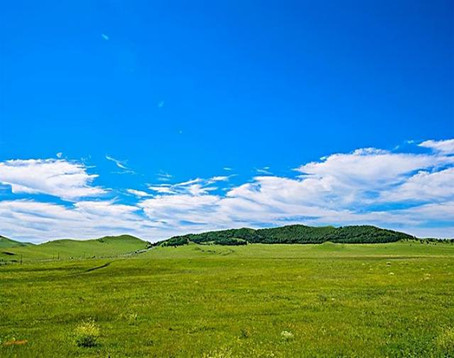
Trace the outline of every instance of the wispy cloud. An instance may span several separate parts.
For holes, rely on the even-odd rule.
[[[116,173],[125,174],[135,174],[135,172],[128,167],[126,165],[127,161],[124,161],[113,158],[112,156],[106,155],[105,158],[110,161],[115,163],[116,166],[121,169],[121,171]]]
[[[172,175],[166,172],[162,171],[160,171],[157,175],[157,180],[162,181],[170,181],[173,177]]]
[[[273,174],[269,171],[270,167],[268,166],[261,168],[257,168],[255,169],[257,173],[262,174]]]
[[[208,179],[207,183],[210,184],[218,182],[225,182],[229,180],[229,176],[215,176],[209,179]]]
[[[208,179],[197,178],[193,179],[183,182],[173,184],[169,184],[149,185],[149,189],[159,194],[182,194],[195,196],[209,193],[209,192],[217,190],[218,188],[213,186],[213,184],[221,182],[225,182],[229,180],[229,176],[215,176]]]
[[[137,190],[133,189],[127,189],[126,191],[130,194],[135,196],[138,197],[147,197],[152,196],[151,194],[144,191]]]
[[[118,168],[124,169],[128,169],[123,162],[112,157],[108,155],[106,155],[105,158],[110,161],[114,162]]]
[[[102,32],[101,37],[105,40],[107,41],[111,38],[109,36],[103,33]]]

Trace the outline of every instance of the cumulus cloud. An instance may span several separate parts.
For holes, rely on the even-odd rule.
[[[382,192],[380,196],[380,199],[385,202],[401,202],[405,201],[416,202],[438,202],[454,199],[454,168],[453,167],[433,172],[423,170],[418,172],[414,175],[407,178],[405,182],[400,185],[393,188],[391,190]]]
[[[301,223],[312,225],[336,225],[369,224],[405,231],[411,234],[438,237],[454,237],[454,156],[450,155],[446,141],[432,142],[429,151],[421,153],[414,144],[404,152],[399,152],[370,148],[359,149],[350,153],[337,153],[326,156],[317,161],[303,164],[296,168],[294,176],[259,175],[246,182],[232,186],[227,176],[214,176],[210,178],[197,178],[178,183],[152,184],[148,186],[150,193],[128,188],[127,193],[134,195],[137,201],[134,205],[121,203],[121,198],[116,201],[80,200],[70,205],[60,205],[33,201],[15,200],[0,202],[0,232],[19,238],[93,237],[108,234],[130,232],[152,241],[183,233],[248,226],[255,227]],[[17,192],[60,192],[65,191],[50,181],[53,176],[32,170],[24,174],[11,173],[0,166],[0,182],[9,184]],[[77,191],[104,190],[90,185],[93,179],[80,164],[63,162],[58,164],[76,165],[77,171],[85,179],[68,186]],[[71,180],[71,171],[68,169],[62,172]],[[4,162],[3,166],[21,166]],[[40,185],[36,184],[37,176],[41,176]]]
[[[59,159],[31,159],[29,160],[11,160],[0,162],[0,183],[10,186],[13,193],[40,194],[46,194],[58,197],[67,200],[73,200],[84,197],[97,196],[107,192],[100,187],[92,186],[93,181],[99,175],[87,173],[87,168],[82,164]]]

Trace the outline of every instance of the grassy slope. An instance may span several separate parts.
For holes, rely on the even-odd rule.
[[[79,241],[81,240],[57,240],[38,245],[26,246],[18,246],[6,249],[10,253],[14,253],[14,256],[6,255],[0,249],[0,258],[11,260],[12,259],[19,260],[22,255],[23,260],[50,259],[60,257],[60,259],[89,257],[95,256],[99,257],[106,256],[114,256],[128,253],[146,248],[146,242],[132,236],[126,235],[112,237],[107,237],[99,239]]]
[[[12,240],[3,236],[0,236],[0,249],[4,249],[8,248],[17,247],[32,246],[32,244],[28,243],[19,242],[19,241]]]
[[[191,245],[177,248],[157,248],[135,258],[31,263],[0,267],[0,340],[25,339],[29,342],[22,346],[0,346],[0,356],[11,357],[59,356],[198,357],[340,357],[426,357],[453,356],[453,337],[448,335],[454,324],[454,245],[400,242],[374,245],[344,245],[327,243],[320,245],[252,245],[237,247]],[[101,328],[100,344],[94,348],[77,348],[72,333],[77,324],[89,317],[94,318]],[[281,337],[281,331],[290,331],[295,338],[286,340]],[[107,267],[89,271],[107,263]]]

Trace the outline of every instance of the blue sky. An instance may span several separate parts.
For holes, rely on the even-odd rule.
[[[450,183],[453,169],[454,107],[454,4],[450,1],[227,1],[223,2],[133,1],[109,1],[45,2],[17,1],[1,4],[0,27],[0,234],[36,241],[67,237],[86,238],[104,234],[131,232],[153,241],[177,233],[238,226],[270,226],[296,222],[318,225],[375,224],[426,236],[454,237],[454,187]]]

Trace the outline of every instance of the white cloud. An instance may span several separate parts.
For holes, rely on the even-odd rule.
[[[339,153],[326,156],[317,161],[301,165],[296,169],[297,177],[284,177],[273,175],[256,176],[249,182],[234,186],[228,183],[229,176],[214,176],[207,179],[197,178],[174,184],[168,183],[149,185],[150,193],[128,188],[127,193],[137,196],[138,204],[126,205],[120,202],[91,200],[78,201],[69,206],[20,200],[0,202],[0,233],[14,237],[32,239],[67,237],[94,237],[109,234],[129,232],[150,240],[163,239],[176,234],[246,226],[256,227],[297,223],[312,225],[336,225],[369,224],[400,230],[419,235],[439,237],[454,237],[454,159],[443,144],[443,148],[420,154],[411,152],[400,153],[370,148],[359,149],[351,153]],[[81,197],[79,191],[88,192],[105,190],[90,185],[95,176],[87,174],[83,165],[60,161],[43,161],[27,162],[28,172],[16,172],[4,168],[21,167],[21,162],[13,164],[6,162],[0,164],[0,182],[10,184],[14,191],[27,193],[40,192],[59,194],[73,191]],[[79,180],[75,181],[70,170],[42,169],[43,164],[72,168]],[[53,181],[55,173],[63,175],[64,179]],[[161,176],[170,180],[172,176],[161,172]],[[434,148],[441,145],[431,143]]]
[[[158,193],[165,194],[171,194],[175,193],[170,185],[164,184],[160,185],[150,185],[148,188],[153,191]]]
[[[446,154],[454,154],[454,139],[451,139],[447,140],[443,140],[439,141],[429,140],[423,142],[418,145],[421,147],[430,148],[430,149]]]
[[[196,179],[166,188],[171,195],[148,199],[142,203],[149,218],[159,220],[165,215],[165,220],[178,227],[184,226],[186,221],[193,224],[187,229],[192,231],[242,226],[279,225],[295,222],[302,222],[315,225],[328,224],[344,225],[349,224],[371,224],[414,232],[422,232],[420,229],[436,218],[442,221],[450,220],[450,216],[445,215],[447,202],[454,197],[453,158],[438,154],[393,153],[388,151],[370,148],[364,148],[345,154],[334,154],[317,161],[300,166],[297,170],[300,174],[296,179],[269,175],[255,177],[252,182],[243,184],[228,190],[225,196],[213,195],[203,187],[209,180]],[[439,235],[444,229],[434,227],[432,231],[427,228],[424,232],[435,232]],[[407,206],[406,210],[400,209],[402,205]],[[431,205],[429,214],[427,203]]]
[[[123,162],[112,157],[108,155],[106,155],[105,158],[110,161],[114,162],[118,168],[124,169],[128,169]]]
[[[392,189],[391,190],[382,192],[380,196],[381,200],[385,202],[401,202],[406,201],[427,202],[431,202],[443,200],[449,200],[454,199],[454,167],[434,172],[425,171],[421,171],[407,179],[403,184]]]
[[[0,201],[1,232],[17,239],[38,242],[64,238],[83,239],[95,238],[106,235],[115,235],[127,233],[140,236],[145,239],[159,236],[156,232],[160,225],[148,222],[136,212],[141,208],[128,205],[117,204],[111,201],[82,201],[68,207],[52,203],[46,203],[29,200],[12,200],[10,201]],[[167,231],[160,228],[161,235]]]
[[[221,182],[225,182],[229,180],[229,176],[215,176],[209,179],[203,179],[199,178],[193,179],[183,182],[174,184],[170,184],[150,185],[147,187],[151,190],[160,194],[186,194],[196,196],[206,194],[212,191],[219,189],[210,185]]]
[[[146,199],[139,204],[144,210],[146,215],[153,220],[171,222],[175,224],[182,221],[193,222],[205,222],[206,218],[199,216],[202,214],[207,215],[212,210],[214,205],[219,201],[219,197],[212,195],[201,195],[197,196],[186,194],[180,194],[176,195],[164,195],[158,196],[152,199]]]
[[[131,194],[138,197],[147,197],[152,195],[148,193],[143,191],[132,189],[127,189],[126,191],[130,194]]]
[[[10,186],[13,193],[39,194],[46,194],[55,196],[67,200],[73,200],[84,197],[97,196],[106,193],[105,189],[90,185],[98,175],[94,174],[88,174],[84,165],[79,163],[64,160],[44,159],[31,159],[29,160],[11,160],[0,162],[0,183]]]
[[[108,215],[114,217],[126,214],[130,214],[138,210],[138,208],[134,206],[128,205],[117,204],[112,201],[82,201],[74,204],[76,211],[89,215],[99,216],[103,216]]]
[[[209,184],[217,182],[224,182],[229,180],[229,176],[215,176],[211,178],[208,181]]]

